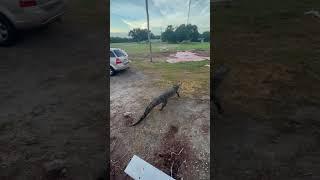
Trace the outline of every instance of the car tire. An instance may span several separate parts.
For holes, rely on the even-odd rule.
[[[13,45],[17,37],[17,33],[15,28],[9,20],[4,16],[0,14],[0,46],[6,46]]]
[[[114,74],[116,73],[114,69],[110,66],[110,76],[116,75]]]

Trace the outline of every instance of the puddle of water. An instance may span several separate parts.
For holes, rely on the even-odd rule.
[[[171,54],[169,58],[168,57],[167,62],[172,63],[184,62],[197,61],[210,60],[210,57],[205,57],[197,55],[195,55],[197,54],[192,52],[186,51],[180,51],[175,54]]]

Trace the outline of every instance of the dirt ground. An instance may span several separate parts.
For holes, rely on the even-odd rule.
[[[1,83],[0,96],[0,179],[86,179],[94,179],[100,175],[105,167],[106,153],[105,149],[106,136],[105,83],[104,34],[102,26],[88,26],[82,22],[73,21],[71,17],[72,11],[68,11],[62,23],[53,24],[47,28],[23,32],[22,39],[14,47],[0,48],[0,79]],[[60,172],[53,173],[47,171],[51,168],[61,168]]]
[[[179,179],[183,177],[183,179],[209,179],[210,146],[209,142],[210,138],[210,111],[209,96],[195,97],[196,98],[184,97],[184,93],[180,93],[181,98],[175,97],[169,99],[167,106],[160,112],[158,106],[139,124],[133,127],[129,127],[128,125],[139,118],[152,98],[157,96],[162,93],[166,89],[159,89],[152,83],[158,79],[147,75],[132,66],[130,68],[112,77],[110,81],[110,123],[111,151],[111,179],[131,179],[123,172],[126,166],[133,155],[137,155],[151,164],[168,174]],[[132,119],[123,117],[125,112],[131,112]]]

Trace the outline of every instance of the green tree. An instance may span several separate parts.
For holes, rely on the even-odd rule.
[[[132,39],[131,39],[124,37],[125,38],[119,37],[110,37],[110,42],[113,43],[123,43],[132,42]]]
[[[200,35],[198,31],[198,27],[195,25],[188,24],[186,27],[187,31],[187,34],[188,40],[193,41],[198,41],[198,39]]]
[[[186,28],[185,24],[181,24],[183,25],[178,26],[175,31],[176,41],[179,42],[186,40],[190,40],[189,34],[191,34],[188,31],[187,26]]]
[[[208,31],[206,31],[202,33],[201,37],[205,39],[204,40],[205,42],[209,42],[210,40],[210,32]]]
[[[140,42],[140,41],[144,41],[148,40],[148,30],[146,29],[135,28],[135,29],[129,31],[128,35],[131,37],[132,37],[133,41]],[[154,36],[151,32],[151,37],[155,37]]]
[[[166,28],[165,32],[162,33],[162,40],[168,42],[173,42],[171,43],[186,41],[184,40],[194,41],[198,41],[200,34],[199,34],[197,26],[195,25],[188,24],[188,25],[183,24],[174,29],[172,25],[170,25]]]
[[[160,39],[160,35],[156,35],[152,38],[155,39]]]
[[[175,43],[176,41],[176,37],[173,26],[172,25],[168,25],[170,26],[167,26],[166,30],[163,32],[161,36],[162,40],[162,41],[166,42]]]

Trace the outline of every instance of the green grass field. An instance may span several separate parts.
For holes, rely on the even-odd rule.
[[[148,56],[149,54],[149,48],[148,44],[144,43],[114,43],[109,46],[124,49],[129,55],[129,57],[132,62],[132,66],[145,73],[160,80],[155,81],[155,85],[157,85],[161,87],[165,87],[175,82],[180,81],[183,83],[182,87],[182,91],[186,94],[193,95],[197,93],[202,94],[209,94],[210,68],[204,65],[210,64],[209,60],[194,62],[168,63],[164,61],[170,53],[174,53],[178,51],[186,51],[205,52],[209,56],[210,47],[210,43],[195,43],[179,44],[157,43],[153,43],[152,46],[153,56],[155,57],[153,63],[149,62]],[[165,46],[166,50],[163,49]]]
[[[205,51],[209,51],[210,49],[210,43],[194,43],[178,44],[174,44],[162,43],[158,42],[156,43],[152,43],[152,52],[157,53],[165,52],[167,51],[172,52],[179,51],[192,50]],[[138,55],[139,54],[148,55],[149,51],[149,44],[145,43],[111,43],[110,46],[111,47],[124,49],[126,52],[132,56]],[[165,47],[166,48],[168,49],[166,51]]]

